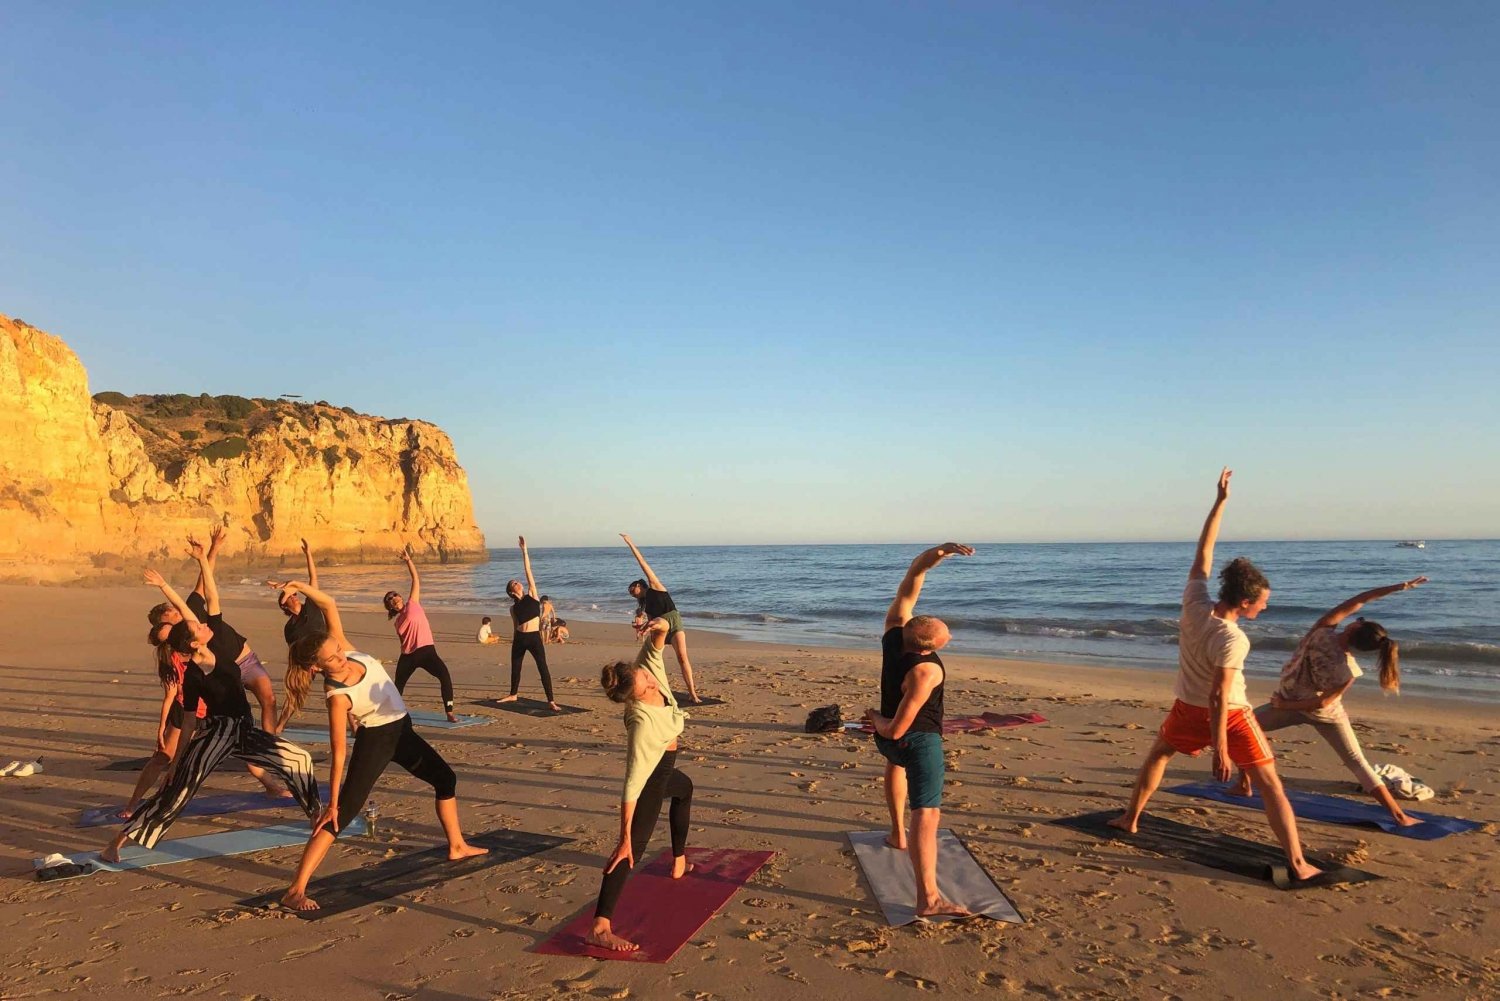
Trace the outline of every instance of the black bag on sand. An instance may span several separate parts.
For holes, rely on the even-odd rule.
[[[840,707],[836,704],[815,709],[809,714],[805,726],[806,733],[822,733],[839,731],[842,727],[842,720]]]
[[[88,863],[73,863],[69,862],[55,865],[38,870],[36,874],[36,880],[43,881],[71,878],[93,872],[94,866]]]

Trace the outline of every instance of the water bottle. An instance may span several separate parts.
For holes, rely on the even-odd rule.
[[[377,805],[373,800],[367,803],[364,815],[367,827],[366,836],[373,839],[377,837],[377,826],[378,814]]]

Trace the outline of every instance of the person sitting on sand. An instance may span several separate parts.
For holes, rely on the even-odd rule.
[[[588,944],[613,951],[636,952],[640,946],[613,933],[612,916],[627,879],[637,860],[644,855],[665,799],[670,799],[669,816],[673,862],[672,879],[681,878],[692,869],[685,856],[690,821],[693,784],[675,765],[679,739],[686,717],[678,706],[665,673],[663,651],[671,625],[658,617],[637,630],[644,641],[634,661],[609,664],[601,670],[601,684],[609,700],[626,706],[623,714],[627,737],[627,754],[624,787],[620,808],[620,841],[606,864]]]
[[[1297,725],[1312,725],[1340,757],[1364,790],[1384,806],[1399,825],[1413,826],[1422,822],[1405,814],[1391,792],[1366,760],[1341,699],[1361,673],[1352,651],[1378,652],[1379,683],[1382,690],[1399,692],[1399,646],[1378,623],[1359,618],[1340,631],[1336,626],[1369,602],[1428,582],[1426,576],[1367,591],[1352,597],[1323,615],[1306,635],[1282,670],[1280,685],[1269,702],[1254,709],[1255,718],[1263,731],[1269,732]],[[1230,793],[1248,797],[1251,783],[1243,771]]]
[[[551,642],[558,644],[563,644],[567,642],[570,636],[570,631],[565,620],[557,619],[553,622]]]
[[[304,596],[321,610],[329,630],[300,637],[290,650],[287,680],[288,697],[281,722],[283,726],[303,706],[314,673],[321,674],[328,716],[331,749],[329,801],[317,819],[291,885],[282,898],[282,905],[297,910],[315,910],[319,905],[306,894],[309,881],[338,836],[359,813],[380,775],[392,761],[434,788],[438,820],[448,843],[448,859],[457,860],[487,853],[488,849],[467,844],[461,831],[456,796],[456,775],[440,754],[415,732],[409,712],[396,686],[377,659],[351,650],[334,599],[309,584],[289,582],[273,586]],[[352,753],[348,751],[346,735],[350,717],[358,724]]]
[[[875,745],[885,760],[884,789],[892,827],[885,843],[893,849],[908,851],[917,887],[916,916],[968,916],[970,911],[941,897],[936,874],[937,837],[945,769],[942,733],[945,669],[937,652],[951,640],[947,626],[937,617],[912,615],[928,571],[948,557],[973,555],[973,548],[952,542],[928,549],[913,560],[888,611],[882,641],[881,705],[865,714],[875,732]],[[911,829],[909,837],[903,817],[909,797],[911,809]]]
[[[278,606],[289,619],[284,625],[284,641],[289,648],[300,636],[328,631],[320,609],[305,600],[300,593],[281,591],[278,595]],[[308,542],[305,538],[301,540],[301,549],[305,559],[308,582],[314,588],[318,587],[318,576]]]
[[[388,591],[382,600],[389,618],[394,620],[394,627],[401,645],[401,653],[397,660],[395,682],[398,693],[402,693],[413,674],[420,668],[438,680],[448,722],[456,722],[454,689],[449,670],[437,651],[430,623],[420,603],[421,581],[409,548],[402,548],[401,557],[409,573],[410,589],[406,599],[395,591]]]
[[[482,618],[476,637],[476,641],[482,645],[493,645],[500,643],[500,638],[494,635],[492,629],[492,619],[487,616]]]
[[[672,645],[691,703],[699,704],[701,700],[696,690],[691,664],[687,649],[687,638],[680,613],[661,581],[654,573],[642,553],[627,534],[621,533],[621,537],[635,558],[646,578],[633,581],[628,586],[628,593],[639,602],[633,623],[639,629],[648,619],[663,618],[669,623],[668,642]]]
[[[166,645],[188,660],[181,688],[186,706],[206,705],[206,713],[200,736],[197,715],[185,712],[181,733],[160,789],[139,808],[101,855],[106,862],[118,862],[121,848],[129,838],[150,850],[171,826],[215,769],[230,755],[277,774],[311,818],[321,807],[310,753],[254,724],[235,657],[245,639],[223,623],[213,570],[201,545],[194,544],[191,550],[203,573],[207,622],[199,622],[195,614],[155,570],[146,570],[145,581],[159,588],[182,618],[170,631]]]
[[[554,711],[562,709],[555,699],[541,631],[542,609],[536,597],[537,591],[528,549],[524,537],[518,537],[518,543],[521,551],[526,584],[524,589],[520,581],[512,580],[507,583],[507,592],[512,601],[511,615],[513,622],[509,695],[497,701],[504,703],[518,701],[521,669],[526,654],[530,653],[537,667],[549,707]]]
[[[1176,699],[1141,767],[1126,812],[1108,823],[1125,832],[1135,834],[1146,803],[1159,785],[1172,755],[1179,752],[1194,756],[1211,747],[1213,773],[1218,782],[1230,779],[1232,761],[1250,776],[1260,794],[1271,827],[1286,854],[1294,885],[1314,879],[1321,873],[1303,857],[1294,814],[1278,777],[1270,744],[1262,732],[1246,698],[1243,665],[1251,646],[1238,621],[1255,619],[1266,606],[1271,592],[1267,579],[1247,558],[1236,558],[1223,569],[1217,603],[1210,597],[1207,581],[1213,565],[1213,553],[1233,472],[1226,467],[1219,477],[1216,500],[1204,524],[1183,597],[1179,642],[1179,668],[1175,688]]]

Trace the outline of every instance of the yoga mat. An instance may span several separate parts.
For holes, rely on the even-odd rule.
[[[990,729],[1007,728],[1025,725],[1047,723],[1047,718],[1035,713],[1013,714],[1000,714],[987,712],[979,715],[945,717],[942,726],[942,733],[947,734],[982,731]],[[873,730],[867,722],[859,721],[850,721],[843,724],[844,729],[873,735]]]
[[[476,704],[516,714],[542,718],[589,712],[584,708],[564,705],[557,711],[551,710],[546,702],[522,697],[518,701],[502,703],[497,700],[485,700],[475,703]]]
[[[1286,856],[1279,848],[1208,830],[1150,814],[1141,817],[1138,832],[1133,835],[1108,825],[1107,821],[1120,815],[1119,809],[1054,820],[1049,823],[1109,840],[1115,840],[1162,855],[1261,881],[1277,882],[1276,870],[1286,871]],[[1325,870],[1326,883],[1357,883],[1383,878],[1378,875],[1309,857],[1309,862]]]
[[[1417,840],[1430,841],[1450,835],[1474,830],[1483,826],[1482,822],[1408,810],[1406,815],[1424,821],[1418,825],[1407,827],[1397,824],[1386,809],[1377,803],[1296,790],[1286,789],[1286,794],[1298,818],[1336,824],[1374,826],[1388,833]],[[1260,798],[1257,794],[1243,797],[1229,794],[1229,786],[1210,782],[1180,784],[1165,790],[1179,795],[1196,797],[1247,808],[1263,809]]]
[[[696,708],[725,704],[725,700],[715,696],[705,696],[697,703],[693,703],[687,694],[674,692],[674,697],[682,710],[690,710]]]
[[[308,895],[320,905],[318,910],[290,912],[305,920],[316,920],[345,913],[370,904],[406,896],[488,868],[509,863],[572,842],[570,838],[516,831],[498,830],[468,838],[472,845],[490,848],[489,854],[452,862],[448,861],[446,844],[385,859],[374,864],[314,880],[309,887]],[[278,903],[285,891],[285,887],[242,901],[241,906],[261,908]]]
[[[909,854],[890,847],[885,841],[888,830],[847,833],[866,879],[890,925],[899,927],[921,920],[966,920],[947,917],[920,919],[916,914],[916,881]],[[939,891],[945,899],[968,908],[974,915],[1012,923],[1024,923],[1024,919],[967,848],[949,829],[939,829],[937,846],[937,874]]]
[[[325,743],[329,741],[329,733],[326,728],[310,727],[294,727],[288,726],[281,731],[280,736],[294,744],[315,743]]]
[[[103,862],[97,851],[80,853],[69,856],[69,862],[92,865],[95,871],[124,871],[253,852],[307,843],[311,832],[309,823],[297,823],[211,834],[159,842],[155,849],[148,850],[129,841],[123,848],[120,861],[116,863]],[[346,828],[346,834],[362,834],[366,831],[364,817],[357,817]]]
[[[458,722],[447,721],[445,713],[417,710],[408,710],[414,725],[438,729],[456,729],[489,724],[494,722],[493,717],[474,715],[459,715]],[[288,726],[279,734],[285,739],[295,744],[312,743],[328,743],[329,733],[326,727],[313,726],[297,727]],[[354,735],[351,730],[350,737]]]
[[[614,952],[589,945],[585,940],[592,927],[595,906],[591,904],[532,951],[548,955],[585,956],[601,959],[656,963],[667,963],[733,896],[776,853],[689,848],[688,859],[696,868],[677,881],[670,877],[672,861],[669,849],[630,876],[612,920],[614,932],[641,947],[633,953]]]
[[[294,799],[285,797],[273,797],[261,792],[246,793],[238,792],[210,795],[200,795],[190,801],[180,816],[213,816],[252,811],[288,807],[301,810]],[[114,815],[124,804],[113,805],[83,810],[73,826],[78,827],[116,826],[125,823]]]

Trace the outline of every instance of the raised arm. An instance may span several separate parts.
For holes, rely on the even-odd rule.
[[[626,533],[620,533],[622,538],[636,559],[647,581],[649,587],[654,590],[666,590],[661,581],[654,573],[641,552]]]
[[[144,573],[144,579],[146,583],[159,588],[164,596],[177,610],[185,621],[196,623],[198,619],[180,596],[166,581],[161,574],[153,569],[147,569]]]
[[[401,556],[409,573],[411,586],[407,600],[407,604],[417,604],[420,600],[420,579],[409,546],[403,548]]]
[[[189,552],[199,564],[207,615],[212,616],[221,614],[220,598],[216,582],[213,563],[200,543],[190,540]]]
[[[300,540],[301,548],[305,558],[308,584],[314,588],[318,587],[318,577],[308,541],[304,538]]]
[[[354,649],[347,639],[342,628],[341,618],[334,599],[329,595],[312,584],[294,581],[280,582],[270,581],[267,585],[285,592],[300,593],[323,613],[326,622],[329,635],[335,642],[340,651],[348,651]]]
[[[927,572],[948,557],[956,555],[968,556],[974,554],[974,549],[966,545],[951,542],[925,550],[913,560],[901,582],[896,595],[888,610],[885,624],[886,630],[904,625],[910,619],[924,583]]]
[[[1204,524],[1198,543],[1193,566],[1188,579],[1207,579],[1211,573],[1214,549],[1222,518],[1223,509],[1230,492],[1229,486],[1233,471],[1224,466],[1219,479],[1216,499]]]
[[[534,597],[539,593],[536,586],[526,541],[523,536],[517,538],[523,559],[524,574],[526,581],[527,593]]]
[[[1423,575],[1410,580],[1369,590],[1350,598],[1324,614],[1316,623],[1314,627],[1334,626],[1350,615],[1360,610],[1365,604],[1397,592],[1411,589],[1426,583],[1429,579]]]

